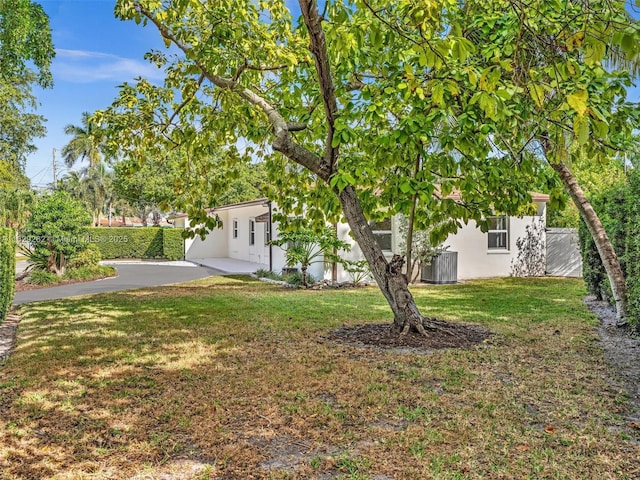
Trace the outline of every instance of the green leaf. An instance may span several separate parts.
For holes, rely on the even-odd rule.
[[[589,140],[589,122],[588,117],[583,115],[578,115],[574,120],[573,128],[576,136],[577,142],[580,145],[585,145]]]
[[[587,91],[583,90],[567,96],[567,102],[572,109],[579,115],[584,115],[587,109],[587,103],[588,95]]]
[[[444,86],[442,83],[438,82],[433,86],[432,91],[432,97],[434,102],[439,105],[443,105],[444,101]]]
[[[537,84],[531,84],[527,87],[529,87],[529,93],[535,104],[541,109],[544,105],[544,90],[541,85]]]

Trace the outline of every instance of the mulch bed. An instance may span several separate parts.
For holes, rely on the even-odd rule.
[[[417,353],[428,353],[434,350],[450,348],[470,348],[486,341],[491,335],[490,331],[480,326],[463,324],[447,324],[448,334],[437,331],[424,336],[413,331],[403,336],[389,323],[382,324],[372,324],[340,327],[329,334],[327,339],[335,342],[354,346],[398,350]]]

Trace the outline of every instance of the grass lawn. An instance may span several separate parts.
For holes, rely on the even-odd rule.
[[[180,285],[22,306],[17,349],[0,371],[0,479],[209,479],[289,478],[348,479],[633,479],[640,474],[640,448],[622,419],[626,396],[606,381],[613,375],[604,363],[595,330],[597,322],[580,301],[584,293],[581,281],[550,279],[500,279],[449,286],[418,287],[413,290],[423,314],[449,320],[483,324],[496,335],[472,350],[441,350],[427,355],[386,351],[334,344],[324,338],[331,329],[346,324],[391,321],[387,306],[376,288],[333,291],[293,291],[243,278],[217,277]]]

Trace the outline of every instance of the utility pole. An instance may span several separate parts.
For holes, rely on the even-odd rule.
[[[57,174],[56,155],[56,148],[53,148],[52,155],[53,153],[53,164],[52,162],[53,170],[53,185],[55,191],[57,188]]]

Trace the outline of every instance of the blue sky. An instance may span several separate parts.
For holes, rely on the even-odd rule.
[[[132,21],[124,22],[116,19],[113,14],[114,0],[39,0],[49,17],[56,54],[52,67],[55,88],[46,90],[34,90],[41,105],[37,112],[47,118],[47,136],[36,141],[37,151],[28,158],[26,170],[34,186],[46,186],[53,181],[53,148],[57,150],[57,161],[60,176],[66,171],[59,152],[70,138],[62,132],[67,124],[80,124],[82,112],[91,112],[109,106],[118,93],[117,86],[138,76],[159,81],[162,77],[160,71],[144,60],[144,54],[151,49],[164,49],[164,44],[155,28],[138,26]],[[637,100],[640,96],[640,90],[636,87],[630,97]],[[633,16],[639,16],[636,8]]]
[[[143,28],[131,21],[124,22],[116,19],[113,14],[114,0],[39,0],[50,19],[56,55],[52,65],[54,89],[34,90],[41,105],[37,112],[47,118],[47,137],[37,140],[38,151],[28,158],[26,171],[35,186],[45,186],[52,181],[52,150],[57,149],[58,168],[64,173],[64,166],[59,152],[70,138],[62,132],[67,124],[80,124],[83,111],[91,112],[109,106],[118,93],[117,86],[138,76],[161,80],[161,72],[143,59],[144,53],[153,48],[165,48],[156,30],[152,28]]]

